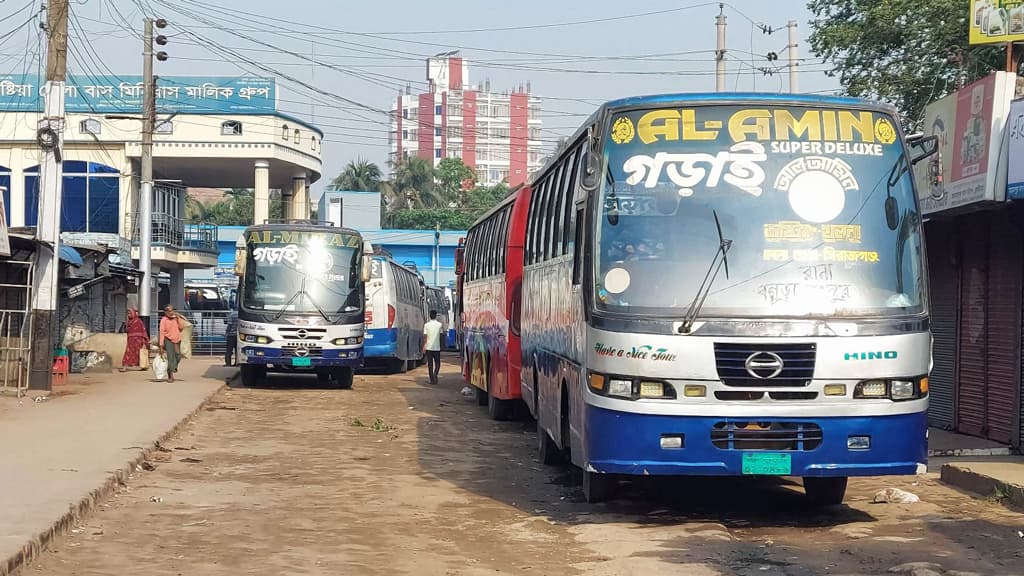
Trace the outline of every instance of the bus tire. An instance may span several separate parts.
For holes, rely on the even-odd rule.
[[[484,390],[480,388],[475,388],[477,402],[479,406],[487,406],[489,402],[489,394]]]
[[[240,368],[240,377],[241,385],[246,388],[251,388],[260,385],[266,378],[266,368],[261,366],[249,365],[242,365]]]
[[[354,369],[350,367],[342,367],[334,369],[334,377],[336,385],[339,389],[348,390],[353,387],[354,375]]]
[[[843,503],[848,482],[848,477],[804,477],[803,482],[806,496],[815,506],[834,506]]]
[[[537,427],[538,453],[538,458],[541,463],[545,465],[554,466],[564,463],[563,453],[553,441],[550,435],[538,422]]]
[[[583,490],[585,500],[589,503],[597,503],[609,500],[614,498],[617,487],[617,477],[611,474],[605,474],[583,470]]]
[[[316,370],[316,377],[319,384],[324,385],[328,384],[330,381],[331,373],[327,370],[321,369]]]
[[[494,420],[499,421],[506,421],[511,419],[513,408],[511,401],[497,398],[493,393],[488,393],[488,401],[487,403],[489,416]]]
[[[406,361],[400,359],[390,360],[390,372],[397,374],[404,374],[408,369],[408,365]]]
[[[415,360],[408,360],[407,362],[406,371],[412,371],[416,369],[419,365],[417,360],[413,359]]]

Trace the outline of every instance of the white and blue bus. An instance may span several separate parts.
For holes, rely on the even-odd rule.
[[[377,254],[370,257],[370,278],[366,286],[365,317],[366,333],[365,352],[367,364],[382,364],[396,372],[404,372],[417,366],[422,360],[422,335],[426,317],[424,309],[425,291],[422,280],[416,272],[397,263],[387,255]]]
[[[351,388],[354,372],[363,362],[363,319],[364,279],[369,276],[369,261],[364,258],[363,238],[357,231],[304,221],[258,224],[247,228],[239,240],[235,271],[240,277],[238,295],[237,355],[243,385],[252,386],[266,377],[268,371],[296,373],[315,373],[322,382],[334,382],[339,388]]]
[[[687,94],[629,98],[606,103],[584,124],[565,148],[531,179],[522,300],[522,396],[537,421],[540,458],[549,464],[567,458],[582,470],[587,501],[611,498],[620,477],[647,475],[802,476],[806,494],[817,503],[841,503],[849,476],[916,474],[926,471],[928,382],[931,354],[921,217],[910,166],[935,152],[934,138],[902,135],[894,108],[857,99],[767,94]]]

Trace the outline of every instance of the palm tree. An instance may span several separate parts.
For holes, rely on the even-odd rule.
[[[392,164],[393,175],[391,184],[396,195],[405,200],[409,205],[422,208],[444,207],[444,200],[436,185],[436,179],[437,173],[432,161],[417,157],[411,157]]]
[[[332,182],[332,186],[337,189],[344,190],[375,192],[379,190],[382,179],[382,172],[376,164],[360,158],[355,161],[350,161],[341,173]]]
[[[201,202],[190,195],[186,195],[185,202],[185,218],[189,221],[194,223],[203,222],[207,217],[207,207]]]

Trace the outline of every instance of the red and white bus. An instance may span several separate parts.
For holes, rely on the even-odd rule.
[[[512,191],[507,198],[471,226],[468,232],[459,280],[459,296],[461,300],[463,373],[469,383],[475,387],[480,405],[487,405],[490,416],[497,420],[506,420],[512,417],[521,401],[520,296],[522,288],[523,254],[529,196],[528,188],[522,186]]]

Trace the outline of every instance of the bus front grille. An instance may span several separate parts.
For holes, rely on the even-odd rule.
[[[739,387],[800,387],[807,386],[813,377],[816,357],[816,347],[815,343],[774,344],[715,343],[714,348],[718,376],[726,386]]]
[[[801,422],[745,422],[729,421],[716,423],[711,429],[711,441],[716,448],[726,450],[811,451],[821,446],[823,437],[821,428],[817,424]]]

